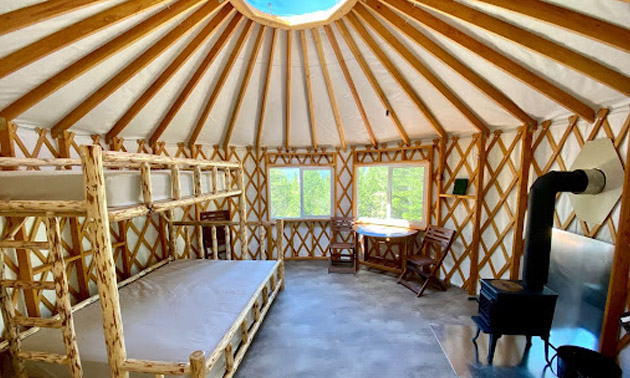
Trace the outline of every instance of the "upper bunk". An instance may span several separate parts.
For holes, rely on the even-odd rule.
[[[0,205],[0,216],[66,216],[79,217],[88,215],[88,199],[96,196],[105,198],[109,220],[113,222],[165,211],[206,201],[242,195],[242,168],[240,163],[201,160],[122,152],[104,151],[98,146],[82,146],[80,159],[57,158],[45,159],[4,157],[0,159]]]

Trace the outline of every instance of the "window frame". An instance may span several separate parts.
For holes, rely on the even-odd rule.
[[[267,178],[266,191],[268,215],[269,220],[283,219],[281,220],[310,220],[308,219],[321,220],[329,219],[334,215],[335,209],[336,188],[335,179],[335,166],[331,164],[308,165],[300,164],[295,165],[289,164],[269,164],[266,169],[266,176]],[[270,173],[271,169],[289,169],[294,168],[299,170],[298,181],[299,179],[300,203],[300,217],[276,217],[272,215],[271,198],[271,193],[270,184],[271,186]],[[316,215],[304,215],[304,203],[303,172],[305,170],[324,170],[326,169],[330,171],[330,214],[318,216]]]
[[[432,176],[431,164],[430,160],[422,159],[424,160],[410,160],[387,162],[355,163],[353,169],[353,196],[352,207],[353,215],[359,223],[363,223],[376,224],[390,226],[401,226],[421,230],[425,230],[428,225],[428,219],[430,207],[430,203]],[[413,221],[407,221],[403,219],[388,218],[384,219],[363,217],[358,218],[358,169],[366,167],[376,167],[379,166],[385,166],[391,169],[395,167],[406,167],[413,166],[425,168],[423,195],[423,219],[421,222]],[[391,208],[392,194],[391,188],[392,184],[392,175],[388,173],[388,191],[387,195],[389,208]]]

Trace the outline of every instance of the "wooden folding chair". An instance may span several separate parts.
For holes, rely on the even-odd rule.
[[[398,279],[398,283],[401,284],[417,294],[417,297],[421,297],[429,284],[433,282],[442,290],[446,290],[446,287],[437,277],[440,268],[454,239],[455,234],[454,230],[433,226],[429,226],[426,231],[423,239],[417,254],[409,255],[406,258],[406,268]],[[424,279],[423,285],[419,288],[410,281],[406,276],[413,273]],[[432,249],[435,251],[435,258],[430,257]]]
[[[356,273],[358,268],[357,254],[355,248],[355,240],[356,236],[354,228],[354,218],[348,217],[331,217],[331,237],[330,244],[328,248],[329,252],[329,257],[328,272],[349,273]]]
[[[200,221],[230,221],[230,214],[229,210],[219,210],[215,211],[204,212],[200,213]],[[227,252],[225,227],[217,226],[216,229],[216,233],[218,249],[218,259],[226,259],[226,250]],[[212,256],[212,227],[208,226],[202,227],[203,235],[204,253],[208,256]]]

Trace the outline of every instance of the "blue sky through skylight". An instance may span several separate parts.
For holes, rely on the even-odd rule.
[[[341,0],[246,0],[247,3],[263,12],[276,16],[284,17],[288,17],[296,15],[303,15],[319,11],[325,11],[330,9],[339,3]]]

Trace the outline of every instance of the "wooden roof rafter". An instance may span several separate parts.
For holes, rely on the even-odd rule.
[[[40,59],[78,40],[86,37],[113,24],[121,21],[166,1],[167,0],[128,0],[75,23],[0,58],[0,79],[35,61]]]
[[[292,64],[291,60],[292,46],[292,30],[286,30],[286,57],[285,92],[286,96],[285,107],[285,147],[288,151],[290,147],[291,116],[291,76]]]
[[[160,11],[121,34],[73,63],[5,107],[0,112],[3,116],[9,119],[15,118],[49,95],[98,64],[136,41],[191,7],[205,0],[181,0]]]
[[[371,14],[363,4],[359,3],[354,9],[357,15],[361,18],[375,31],[403,58],[423,76],[463,115],[467,118],[478,131],[488,134],[489,132],[487,125],[475,113],[471,108],[467,105],[438,77],[430,70],[426,66],[419,58],[408,49]]]
[[[410,140],[404,128],[393,107],[390,103],[385,94],[378,81],[366,62],[348,29],[343,22],[337,21],[335,24],[339,30],[344,39],[368,80],[382,104],[384,108],[388,111],[391,118],[403,142],[408,145],[410,144]]]
[[[394,65],[361,23],[354,12],[345,16],[359,36],[360,36],[394,79],[398,82],[400,86],[419,110],[425,117],[436,132],[441,137],[446,137],[447,134],[440,122],[426,104],[409,84],[402,74]]]
[[[211,64],[236,30],[243,18],[241,14],[237,12],[209,51],[204,59],[199,65],[184,87],[179,93],[177,97],[160,121],[149,139],[151,145],[155,144],[161,136],[202,78]]]
[[[109,80],[79,104],[52,127],[51,132],[54,137],[59,136],[63,131],[68,129],[122,86],[144,68],[152,62],[162,53],[194,28],[198,24],[209,17],[215,10],[224,4],[216,2],[207,2],[183,21],[176,26],[163,37],[153,44],[134,60],[128,64]]]
[[[336,124],[341,146],[345,151],[347,145],[346,144],[343,127],[337,103],[329,74],[318,28],[313,28],[311,31],[314,38],[320,64],[325,81],[326,87]]]
[[[347,84],[350,89],[354,100],[362,119],[367,132],[370,138],[371,144],[375,147],[378,145],[370,122],[353,80],[348,69],[331,26],[325,24],[324,29],[327,35],[343,74]]]
[[[507,22],[454,1],[432,0],[412,0],[416,3],[425,5],[472,24],[530,49],[557,62],[569,67],[607,86],[627,95],[630,95],[630,77],[612,69],[580,53]]]
[[[248,38],[253,28],[253,21],[248,19],[245,24],[236,44],[231,51],[228,59],[203,109],[199,116],[195,126],[188,140],[188,145],[193,145],[196,141],[217,99],[219,94],[229,75],[240,52],[244,46],[245,42]]]
[[[169,65],[136,100],[116,122],[106,135],[108,141],[120,134],[133,119],[149,102],[173,76],[203,44],[212,34],[216,29],[229,19],[234,10],[229,4],[221,9],[204,27],[182,51],[173,59]]]
[[[490,4],[538,19],[580,34],[619,49],[630,52],[630,29],[625,28],[594,17],[543,1],[537,0],[522,1],[516,0],[478,0],[478,1]]]
[[[256,132],[255,145],[258,148],[261,144],[262,135],[264,120],[270,83],[270,77],[272,72],[273,66],[273,60],[275,48],[277,37],[277,29],[272,27],[272,32],[271,41],[269,49],[269,55],[263,87],[262,92],[262,96],[260,104],[260,111],[256,128]]]
[[[261,25],[255,38],[254,47],[250,55],[244,77],[241,84],[237,97],[236,103],[232,112],[222,143],[224,150],[227,150],[229,145],[230,139],[233,132],[238,115],[243,102],[244,96],[248,86],[255,63],[262,44],[265,29],[267,28]]]
[[[461,75],[491,98],[499,105],[518,119],[529,126],[534,126],[538,122],[527,114],[510,99],[495,87],[437,44],[425,36],[388,8],[385,4],[397,9],[407,16],[427,26],[449,38],[528,85],[567,109],[579,115],[590,122],[595,120],[595,111],[581,100],[563,90],[548,80],[534,73],[519,63],[464,33],[422,9],[405,0],[378,0],[364,0],[364,3],[377,12],[383,18],[421,45],[442,61],[450,66]]]
[[[307,103],[309,115],[310,128],[311,132],[312,147],[317,150],[317,143],[316,122],[313,105],[313,97],[311,81],[311,76],[308,57],[308,50],[306,38],[306,34],[304,30],[300,30],[301,48],[303,58],[304,66],[304,72],[307,96]]]

